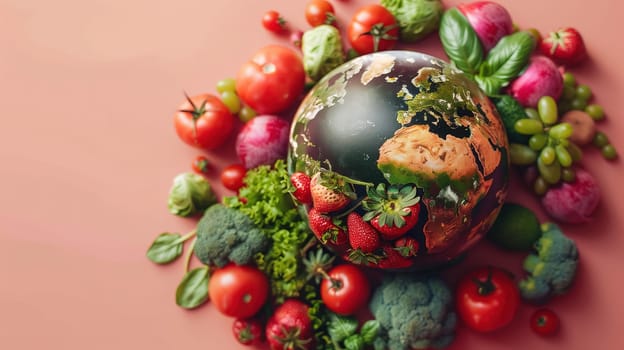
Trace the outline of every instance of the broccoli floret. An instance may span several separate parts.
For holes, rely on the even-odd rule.
[[[375,343],[375,349],[403,350],[410,349],[442,348],[448,346],[454,340],[454,332],[457,322],[456,315],[452,308],[452,293],[445,283],[441,279],[434,277],[422,277],[398,274],[385,279],[375,291],[369,305],[371,311],[376,320],[380,323],[381,331]]]
[[[266,250],[269,242],[267,238],[260,229],[256,227],[252,221],[247,215],[236,209],[226,207],[221,204],[214,204],[206,210],[197,227],[197,239],[194,250],[197,257],[201,262],[207,265],[214,265],[221,267],[231,262],[241,265],[252,262],[255,254]]]
[[[527,144],[528,142],[529,136],[518,133],[515,129],[514,126],[517,120],[521,119],[528,118],[523,106],[515,99],[508,95],[504,95],[499,98],[494,99],[496,108],[503,122],[510,143],[514,143]]]
[[[578,251],[575,242],[564,235],[560,229],[553,223],[544,223],[541,228],[543,233],[541,237],[535,242],[535,252],[527,256],[523,263],[524,269],[528,272],[528,276],[519,282],[519,287],[522,297],[526,300],[535,303],[542,303],[548,300],[552,296],[563,294],[568,290],[572,283],[576,273],[578,262]]]

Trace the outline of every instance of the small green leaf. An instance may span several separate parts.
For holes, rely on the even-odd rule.
[[[358,325],[357,319],[349,317],[341,316],[331,313],[329,319],[328,333],[334,342],[340,342],[345,339],[352,335],[356,332]]]
[[[196,268],[186,273],[176,290],[176,304],[187,309],[192,309],[198,307],[208,300],[208,293],[209,269],[207,266]]]
[[[365,322],[362,326],[360,333],[365,344],[372,344],[377,337],[378,334],[380,329],[380,325],[378,321],[376,320],[370,320]]]
[[[183,246],[183,240],[180,234],[174,233],[161,233],[154,241],[147,251],[147,258],[153,262],[159,264],[166,264],[171,262],[178,258],[182,254]]]
[[[348,350],[360,350],[364,349],[365,344],[362,336],[358,334],[354,334],[345,339],[344,344],[345,348]]]
[[[469,74],[476,74],[483,59],[483,48],[476,33],[468,21],[457,8],[452,8],[444,12],[440,24],[439,35],[445,52],[457,68]]]

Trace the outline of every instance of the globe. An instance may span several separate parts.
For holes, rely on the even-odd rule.
[[[313,178],[313,186],[319,188],[314,176],[325,175],[341,186],[324,189],[349,196],[348,204],[336,210],[315,211],[315,224],[318,218],[334,225],[331,232],[344,235],[345,239],[328,239],[316,226],[313,230],[318,238],[337,254],[352,262],[387,269],[430,269],[455,259],[479,241],[493,224],[507,195],[509,167],[508,142],[503,123],[489,99],[471,79],[442,60],[426,54],[412,51],[384,51],[358,57],[336,68],[322,78],[305,97],[294,116],[289,139],[288,168],[291,173],[302,172]],[[370,237],[370,226],[379,236],[370,238],[376,245],[366,245],[360,233],[362,225]],[[409,227],[404,233],[390,234],[380,229],[380,223],[391,228]],[[399,212],[396,207],[401,200],[406,204],[414,204],[412,212]],[[306,215],[319,204],[315,203],[301,207]],[[411,220],[411,213],[418,217]]]

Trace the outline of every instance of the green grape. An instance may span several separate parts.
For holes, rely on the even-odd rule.
[[[592,97],[592,93],[591,88],[587,85],[582,84],[577,86],[576,91],[576,98],[578,98],[587,101]]]
[[[566,101],[570,101],[574,99],[576,96],[576,89],[574,86],[564,85],[562,95],[562,99]]]
[[[564,122],[565,123],[560,123],[554,126],[549,129],[549,136],[556,139],[561,140],[563,140],[569,138],[573,133],[573,128],[571,124]]]
[[[555,161],[556,155],[554,147],[550,146],[547,146],[542,149],[540,153],[539,158],[545,165],[550,165]]]
[[[574,110],[585,110],[585,109],[587,106],[587,100],[581,99],[577,97],[571,101],[570,107]]]
[[[608,160],[613,160],[617,158],[617,152],[613,145],[609,144],[606,145],[601,148],[601,152],[604,158]]]
[[[558,117],[557,104],[554,98],[550,96],[542,96],[538,101],[537,105],[537,109],[541,120],[545,125],[551,125],[557,122]]]
[[[569,72],[565,72],[563,75],[563,83],[565,86],[576,87],[576,79],[574,75],[573,74]]]
[[[238,114],[239,118],[242,122],[247,122],[252,119],[256,116],[256,112],[250,107],[245,105],[246,106],[243,106]]]
[[[598,147],[601,148],[605,146],[610,143],[610,142],[606,134],[600,131],[597,131],[594,136],[593,140],[593,144]]]
[[[227,92],[225,91],[235,92],[235,88],[236,82],[234,78],[226,78],[217,82],[216,86],[216,90],[220,93]]]
[[[543,133],[539,133],[541,134],[536,134],[530,137],[528,143],[529,147],[535,151],[538,151],[545,147],[549,139],[548,135],[547,135]]]
[[[515,143],[510,143],[510,159],[512,164],[517,165],[531,165],[536,161],[537,157],[537,153],[526,145]]]
[[[564,145],[572,158],[573,162],[579,162],[582,158],[582,151],[580,147],[579,147],[574,143],[569,141],[568,145]]]
[[[225,91],[223,92],[222,92],[220,97],[221,97],[222,102],[226,105],[232,114],[238,114],[241,109],[241,103],[239,98],[235,92],[231,91]]]
[[[535,193],[539,196],[540,196],[544,195],[547,191],[549,187],[548,183],[540,176],[538,176],[534,182],[533,187]]]
[[[555,146],[555,151],[557,160],[560,164],[560,165],[564,167],[570,167],[573,161],[572,158],[570,154],[564,146],[560,144],[560,145]]]
[[[585,107],[585,112],[593,118],[591,119],[597,120],[595,121],[601,120],[605,118],[603,107],[597,104],[590,104]]]
[[[541,121],[527,118],[523,118],[516,121],[514,125],[515,131],[521,134],[528,135],[532,135],[544,132],[543,131],[543,125]]]
[[[573,168],[566,167],[561,170],[561,179],[565,182],[569,182],[567,183],[574,182],[576,178],[576,174]]]
[[[533,108],[525,108],[525,114],[526,114],[528,118],[536,120],[541,120],[539,114],[537,110]]]
[[[561,165],[557,162],[553,161],[550,165],[546,164],[542,161],[541,155],[537,160],[537,164],[538,170],[541,176],[547,183],[552,185],[556,184],[560,181],[561,177]]]

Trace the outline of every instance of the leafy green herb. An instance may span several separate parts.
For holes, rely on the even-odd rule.
[[[461,70],[471,75],[478,73],[481,64],[483,60],[483,48],[476,33],[468,21],[455,7],[446,11],[443,15],[440,23],[439,34],[444,50],[454,65]]]
[[[346,349],[349,350],[361,350],[363,349],[365,345],[362,337],[358,334],[354,334],[345,339],[344,344]]]
[[[208,266],[202,266],[194,269],[186,273],[176,290],[176,304],[187,309],[193,309],[205,303],[208,299],[208,284],[210,272]]]
[[[365,344],[372,344],[376,338],[379,333],[380,327],[380,323],[376,320],[367,320],[362,326],[360,332]]]
[[[153,262],[159,264],[166,264],[171,262],[178,258],[182,254],[184,242],[195,235],[194,231],[184,236],[177,233],[162,233],[156,238],[148,249],[147,254],[147,258]]]
[[[217,202],[217,198],[210,184],[203,176],[189,172],[178,175],[174,178],[173,185],[170,191],[168,201],[168,209],[172,214],[185,217],[190,216],[207,208],[211,205]]]
[[[357,319],[349,317],[341,316],[331,313],[329,319],[328,333],[335,342],[341,342],[347,338],[355,333],[358,327],[358,323]]]
[[[342,349],[341,343],[346,350],[362,350],[368,345],[372,345],[376,339],[380,329],[379,321],[373,320],[366,321],[362,326],[359,333],[357,331],[359,323],[357,319],[353,317],[342,316],[329,312],[327,314],[328,323],[327,330],[336,349]]]
[[[496,94],[513,79],[521,73],[528,63],[531,53],[534,49],[535,45],[535,40],[533,36],[527,32],[522,31],[503,37],[489,53],[486,59],[481,65],[479,74],[474,77],[478,84],[485,93],[491,96]]]

